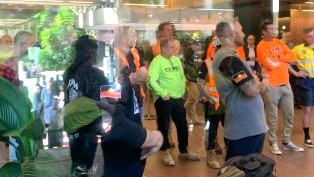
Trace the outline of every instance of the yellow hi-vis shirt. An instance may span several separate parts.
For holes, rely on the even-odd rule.
[[[304,44],[300,44],[292,49],[292,51],[296,54],[297,60],[297,67],[301,70],[305,71],[308,73],[310,78],[314,78],[314,49]]]

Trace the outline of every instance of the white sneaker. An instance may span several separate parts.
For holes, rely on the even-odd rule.
[[[162,157],[162,163],[163,161],[164,165],[169,166],[174,166],[175,164],[175,163],[172,157],[171,152],[168,148],[164,153]]]
[[[277,143],[274,143],[270,145],[270,149],[273,154],[277,155],[281,155],[282,153],[282,152],[279,148]]]
[[[303,152],[304,150],[304,149],[297,146],[291,142],[287,143],[289,144],[283,144],[282,147],[283,149],[288,150],[299,152]]]

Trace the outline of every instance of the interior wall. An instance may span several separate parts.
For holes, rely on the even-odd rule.
[[[259,27],[260,22],[263,17],[263,13],[264,15],[266,13],[259,7],[259,3],[257,2],[246,3],[246,4],[237,3],[237,0],[235,2],[234,9],[234,15],[240,18],[240,23],[241,23],[243,27],[243,31],[246,35],[246,37],[251,34],[253,34],[256,38],[256,42],[258,42],[261,38]]]
[[[292,33],[295,37],[298,42],[302,42],[302,31],[304,27],[313,27],[314,29],[314,12],[309,12],[301,11],[291,10],[290,15],[291,13],[291,17],[290,28]]]

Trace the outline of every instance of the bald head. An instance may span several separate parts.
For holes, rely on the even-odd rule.
[[[244,45],[244,39],[245,35],[242,30],[242,26],[238,20],[239,19],[235,19],[234,21],[233,28],[229,22],[221,22],[217,24],[215,32],[216,35],[219,39],[222,45],[229,43],[230,45],[230,43],[237,46],[241,46]]]

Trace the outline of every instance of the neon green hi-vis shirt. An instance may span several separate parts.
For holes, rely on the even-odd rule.
[[[179,58],[173,56],[169,59],[164,58],[160,55],[157,55],[152,61],[149,67],[148,74],[149,76],[148,87],[153,90],[155,94],[162,97],[163,98],[168,94],[170,97],[175,99],[184,97],[183,96],[185,91],[185,78],[183,69],[182,64]]]

